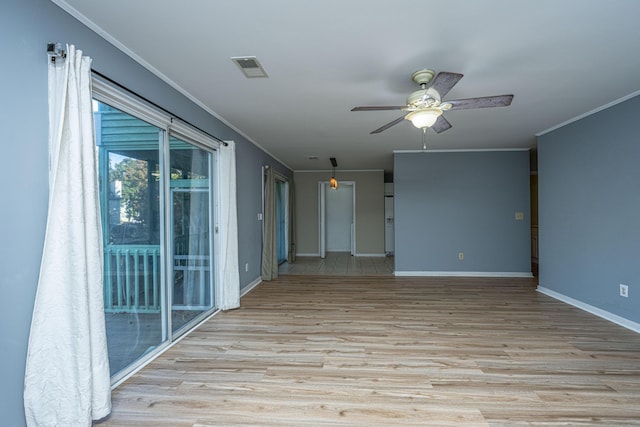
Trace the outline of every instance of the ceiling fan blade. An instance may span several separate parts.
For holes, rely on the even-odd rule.
[[[400,110],[407,107],[406,106],[406,105],[402,106],[361,106],[352,108],[350,111],[372,111],[391,110]]]
[[[452,126],[446,119],[443,115],[440,115],[434,124],[431,128],[437,133],[441,133],[451,128]]]
[[[428,95],[437,99],[441,101],[445,95],[456,85],[463,76],[463,74],[446,72],[440,72],[435,78],[427,90]]]
[[[401,122],[405,119],[404,115],[400,117],[391,122],[390,122],[379,128],[371,132],[370,133],[370,134],[374,134],[379,133]]]
[[[489,108],[493,107],[510,106],[514,95],[500,95],[498,96],[493,96],[453,100],[451,100],[445,102],[452,105],[451,110],[469,109],[478,108]]]

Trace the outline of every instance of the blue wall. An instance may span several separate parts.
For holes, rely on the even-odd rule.
[[[531,271],[530,244],[529,155],[527,151],[489,151],[485,152],[439,152],[395,153],[394,164],[395,235],[395,269],[398,274],[429,274],[440,272],[463,275],[475,273],[484,274],[528,275]],[[516,211],[524,214],[524,220],[515,220]],[[464,252],[464,260],[458,260],[458,252]]]
[[[236,141],[237,160],[239,254],[241,287],[247,286],[260,276],[261,223],[257,219],[257,213],[261,211],[261,166],[268,163],[287,176],[293,174],[261,150],[159,79],[48,0],[3,0],[0,4],[0,37],[5,47],[4,64],[0,81],[0,91],[3,97],[0,107],[0,122],[3,133],[0,143],[3,183],[0,187],[0,290],[4,300],[0,316],[0,425],[5,426],[24,426],[22,394],[27,343],[39,271],[46,222],[48,191],[48,142],[47,67],[46,43],[50,42],[71,43],[93,58],[93,68],[217,137]],[[245,273],[244,264],[249,262],[249,271]]]
[[[539,233],[540,286],[634,322],[640,322],[640,168],[637,163],[640,158],[640,97],[636,97],[563,127],[538,138]],[[629,298],[619,297],[620,283],[629,285]]]

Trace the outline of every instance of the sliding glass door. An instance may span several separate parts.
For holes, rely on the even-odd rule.
[[[212,309],[214,305],[213,290],[213,241],[211,232],[213,228],[212,205],[212,174],[213,164],[211,152],[191,145],[184,141],[172,137],[170,141],[170,160],[171,170],[170,174],[171,214],[171,254],[172,260],[171,291],[172,331],[177,332],[200,315]]]
[[[140,107],[128,98],[110,97],[101,92],[94,101],[94,116],[99,162],[99,179],[104,248],[104,302],[111,380],[117,382],[156,354],[215,310],[214,285],[215,272],[214,255],[214,212],[216,147],[202,135],[183,125],[163,125],[157,114]]]
[[[160,143],[164,136],[164,130],[101,102],[95,102],[96,143],[99,149],[99,170],[104,249],[104,297],[107,338],[110,366],[112,376],[124,370],[134,362],[166,341],[167,336],[163,328],[163,301],[161,248],[160,167]]]
[[[288,182],[276,178],[275,183],[275,205],[276,210],[275,214],[276,224],[276,230],[277,250],[278,264],[281,264],[287,261],[288,255],[287,222],[288,224]]]

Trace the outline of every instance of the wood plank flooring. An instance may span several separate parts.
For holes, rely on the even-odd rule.
[[[557,426],[561,425],[640,426],[640,335],[536,292],[534,279],[458,279],[287,275],[272,282],[264,282],[242,299],[242,308],[218,314],[113,392],[113,414],[100,426],[189,426],[202,427],[226,425],[295,426]]]
[[[304,256],[298,256],[295,263],[284,263],[279,268],[279,274],[310,275],[329,275],[352,276],[392,276],[394,269],[394,258],[391,256],[382,257],[352,256],[348,253],[342,252],[327,252],[325,258]]]

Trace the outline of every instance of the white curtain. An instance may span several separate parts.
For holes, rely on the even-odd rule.
[[[93,420],[107,416],[111,411],[110,379],[103,305],[103,256],[91,92],[91,61],[72,45],[67,47],[67,59],[49,64],[49,146],[50,158],[49,207],[43,253],[30,333],[25,376],[24,399],[26,420],[29,426],[90,426]]]
[[[219,229],[221,246],[220,261],[220,278],[216,282],[216,295],[218,302],[218,307],[223,310],[233,309],[240,306],[240,292],[237,223],[236,171],[235,143],[229,140],[227,146],[221,145],[219,151],[220,207]]]
[[[296,245],[296,222],[295,199],[295,187],[294,182],[292,179],[289,183],[289,189],[288,210],[289,214],[288,229],[287,231],[288,235],[289,248],[288,253],[288,263],[295,263],[297,250]]]
[[[261,276],[262,280],[269,281],[278,278],[278,267],[276,213],[275,178],[275,173],[271,167],[267,167],[265,177],[263,227],[262,269],[261,270]]]

